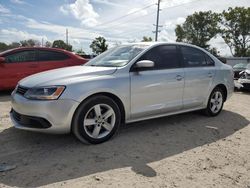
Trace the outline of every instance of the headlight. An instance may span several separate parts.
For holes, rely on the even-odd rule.
[[[46,86],[48,87],[31,88],[25,93],[24,97],[25,97],[29,99],[42,100],[53,100],[58,99],[65,89],[65,86]]]

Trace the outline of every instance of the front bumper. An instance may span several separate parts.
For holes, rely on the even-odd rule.
[[[242,88],[246,89],[250,89],[250,79],[240,79],[242,78],[238,79],[237,84],[237,86],[235,85],[238,89]]]
[[[13,92],[11,101],[12,103],[12,111],[10,112],[10,116],[14,126],[19,129],[21,129],[39,132],[52,133],[60,134],[67,133],[71,132],[71,123],[73,115],[76,109],[79,104],[79,102],[69,99],[61,99],[48,101],[32,100],[27,99],[20,95]]]

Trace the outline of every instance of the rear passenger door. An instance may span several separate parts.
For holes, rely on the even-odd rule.
[[[183,59],[184,69],[185,84],[183,97],[183,101],[184,109],[194,108],[202,106],[206,100],[209,94],[210,93],[208,93],[210,89],[215,75],[215,71],[214,62],[207,54],[200,50],[196,48],[185,46],[181,46],[181,50]]]
[[[70,57],[67,55],[61,52],[45,50],[38,50],[38,55],[40,71],[44,71],[54,69],[68,66],[67,62]]]

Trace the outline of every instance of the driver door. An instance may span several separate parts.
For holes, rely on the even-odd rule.
[[[147,116],[155,116],[166,113],[174,112],[182,109],[183,107],[182,96],[183,98],[184,78],[184,71],[181,67],[181,61],[178,54],[178,48],[174,45],[162,45],[153,48],[146,52],[139,60],[152,60],[156,65],[152,68],[136,69],[133,65],[130,72],[131,88],[131,119],[137,119],[144,118]]]

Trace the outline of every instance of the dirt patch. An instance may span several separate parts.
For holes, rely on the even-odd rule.
[[[231,99],[226,102],[224,109],[218,117],[210,118],[196,112],[140,122],[124,126],[116,137],[110,141],[100,145],[84,145],[80,143],[71,135],[49,135],[22,131],[12,128],[8,113],[10,109],[10,98],[6,95],[0,95],[0,164],[15,165],[15,169],[5,172],[0,172],[0,187],[16,186],[21,187],[35,187],[39,186],[54,187],[135,187],[250,187],[250,128],[249,124],[250,118],[250,95],[246,93],[235,93]]]

